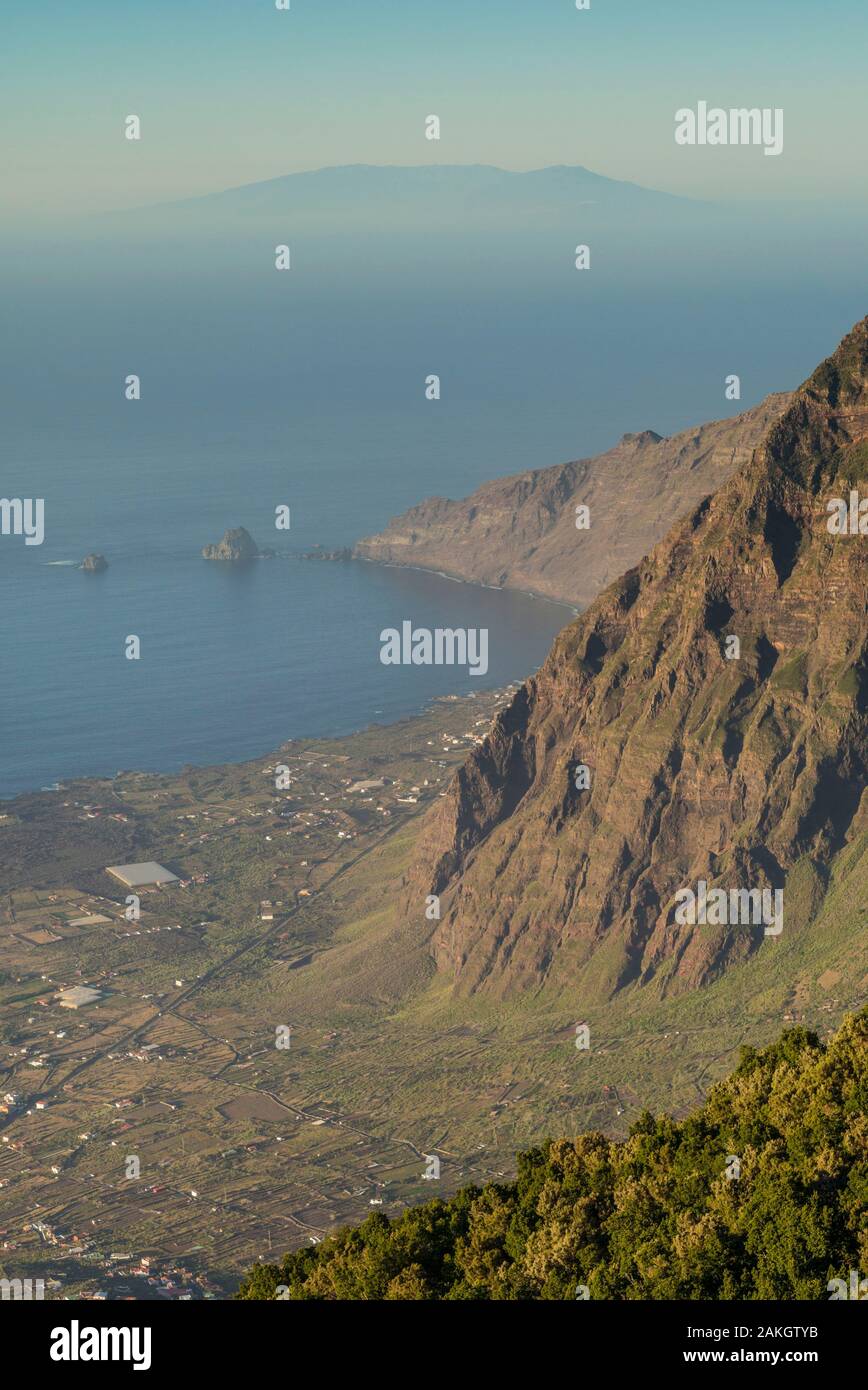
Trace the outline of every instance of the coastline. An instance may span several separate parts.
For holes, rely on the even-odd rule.
[[[500,585],[487,584],[482,581],[456,574],[431,566],[403,563],[396,560],[380,560],[352,551],[350,559],[385,569],[394,569],[412,571],[436,576],[457,583],[465,584],[477,588],[503,593],[516,593],[532,599],[568,609],[574,618],[579,616],[583,610],[567,599],[546,594],[530,589],[508,584]]]
[[[196,578],[196,609],[199,623],[218,624],[225,604],[237,651],[246,655],[225,673],[218,645],[182,631],[194,621],[186,615],[174,628],[166,604],[166,581],[159,581],[158,608],[168,638],[156,662],[153,640],[146,647],[143,667],[117,660],[103,648],[98,668],[81,670],[80,646],[67,639],[74,660],[67,690],[40,678],[41,649],[33,633],[21,655],[30,684],[53,721],[36,725],[30,713],[34,705],[25,692],[13,726],[18,733],[0,781],[0,806],[60,783],[112,777],[119,769],[178,775],[184,767],[243,762],[265,755],[287,739],[344,737],[423,714],[433,698],[493,689],[530,676],[544,661],[555,635],[576,616],[573,607],[545,596],[506,590],[423,568],[369,562],[366,571],[340,565],[327,583],[312,575],[301,582],[294,576],[310,566],[295,564],[255,570],[269,581],[251,586],[252,572],[211,575],[205,562]],[[469,681],[462,666],[406,672],[393,680],[376,660],[378,631],[408,614],[424,627],[463,625],[490,628],[493,644],[490,671]],[[123,623],[125,597],[135,579],[120,565],[109,583],[69,594],[73,624],[86,625],[98,611],[101,621]],[[292,606],[285,643],[274,661],[263,648],[288,601]],[[304,614],[321,593],[328,635],[317,625],[310,640]],[[93,701],[84,681],[96,681],[103,706],[98,738],[94,730]],[[361,630],[357,617],[370,592],[370,634]],[[127,697],[138,711],[137,726],[128,728]],[[317,674],[332,666],[345,672],[339,681]],[[194,657],[186,666],[180,655],[186,641]],[[347,634],[348,656],[333,654]],[[392,579],[375,579],[376,569],[393,571]],[[441,581],[470,585],[459,593]],[[304,679],[302,664],[309,668],[313,679]]]
[[[228,1290],[263,1248],[270,1225],[283,1229],[287,1245],[364,1217],[387,1166],[400,1178],[393,1201],[405,1205],[425,1189],[403,1143],[376,1121],[358,1128],[354,1107],[322,1101],[342,1087],[335,1066],[355,1092],[354,1065],[370,1037],[403,1058],[408,1039],[381,1010],[384,987],[411,996],[430,974],[423,942],[398,953],[385,937],[365,976],[342,933],[369,922],[377,940],[383,883],[398,874],[408,842],[509,694],[508,688],[460,697],[434,697],[425,713],[337,739],[298,739],[252,761],[191,768],[176,776],[127,772],[115,778],[71,780],[60,793],[26,793],[0,812],[0,931],[8,977],[0,983],[23,1046],[4,1058],[4,1083],[16,1099],[0,1117],[0,1130],[55,1150],[58,1117],[94,1142],[64,1155],[64,1211],[71,1200],[83,1214],[75,1226],[62,1218],[41,1171],[25,1169],[5,1195],[22,1262],[62,1273],[67,1292],[102,1287],[116,1249],[146,1250],[158,1266],[172,1269],[181,1263]],[[115,1110],[94,1112],[95,1096],[124,1108],[124,1128],[148,1156],[148,1187],[116,1185]],[[135,912],[107,866],[151,862],[177,877],[170,886],[141,889]],[[85,1228],[95,1269],[78,1261],[78,1238],[66,1233],[49,1250],[27,1222],[35,1200],[64,1233]],[[58,1000],[74,984],[94,992],[96,1002],[70,1015]],[[204,1236],[194,1192],[204,1188],[220,1218]],[[466,1162],[492,1180],[505,1158],[475,1155],[468,1139]],[[266,1046],[283,1018],[293,1026],[291,1055]],[[324,1139],[337,1146],[335,1162],[354,1180],[336,1179],[320,1162]],[[296,1094],[302,1066],[306,1095]]]
[[[196,763],[188,762],[177,768],[120,768],[113,774],[92,773],[60,779],[56,784],[22,790],[5,797],[0,795],[0,826],[15,817],[17,803],[28,803],[37,799],[77,794],[130,779],[152,779],[163,782],[200,776],[219,777],[255,772],[262,764],[274,761],[289,750],[320,744],[348,744],[374,736],[388,735],[389,731],[405,732],[413,725],[424,726],[433,716],[453,711],[457,714],[500,708],[523,683],[517,680],[503,685],[481,687],[477,692],[437,694],[426,699],[419,709],[384,723],[374,720],[353,730],[331,734],[296,735],[253,757]]]

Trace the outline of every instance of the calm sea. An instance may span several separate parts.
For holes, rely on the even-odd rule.
[[[89,429],[53,440],[35,423],[13,446],[33,495],[46,498],[46,539],[32,548],[15,536],[0,539],[0,627],[2,638],[0,797],[81,775],[112,774],[121,769],[174,770],[185,764],[246,759],[267,752],[289,737],[341,734],[417,712],[434,696],[506,684],[535,670],[571,610],[527,596],[462,584],[431,574],[354,562],[302,561],[298,553],[318,543],[341,546],[384,521],[392,508],[389,475],[417,456],[421,444],[408,423],[330,417],[284,434],[203,430],[203,438],[152,437],[152,431]],[[489,671],[479,678],[458,667],[386,667],[379,661],[379,632],[407,618],[422,627],[483,627],[489,629]],[[261,545],[273,544],[286,554],[243,567],[207,563],[198,551],[234,523],[246,525]],[[72,566],[93,548],[107,555],[109,571],[91,576]],[[274,530],[274,507],[282,501],[292,508],[290,534]],[[141,640],[141,660],[125,659],[125,638],[134,633]],[[408,479],[401,501],[420,495]]]
[[[535,280],[534,259],[486,238],[429,284],[425,235],[414,238],[414,269],[394,284],[387,263],[364,285],[365,261],[324,255],[315,276],[301,263],[282,281],[269,262],[274,233],[201,264],[198,245],[130,246],[120,233],[106,250],[50,238],[9,244],[0,258],[5,331],[0,336],[0,496],[45,498],[46,534],[42,547],[0,535],[0,797],[82,775],[242,759],[266,753],[290,737],[341,734],[415,713],[434,696],[505,684],[537,669],[570,613],[565,607],[415,572],[356,563],[302,562],[297,554],[314,546],[345,547],[428,495],[464,496],[485,479],[595,453],[629,430],[670,431],[731,413],[803,378],[860,314],[843,251],[835,281],[805,281],[795,254],[747,282],[739,257],[674,257],[664,283],[655,265],[633,265],[602,239],[598,270],[590,278],[560,271],[560,253]],[[452,667],[384,667],[378,633],[406,619],[422,627],[489,628],[490,667],[484,679]],[[203,562],[200,549],[236,525],[295,554],[239,569]],[[109,558],[108,573],[87,576],[72,566],[93,549]],[[743,405],[725,402],[723,380],[733,370],[742,374]],[[141,375],[142,400],[123,400],[124,377]],[[292,508],[289,536],[273,529],[278,504]],[[441,375],[441,401],[423,398],[428,373]],[[141,660],[125,660],[125,638],[141,638]],[[501,259],[479,279],[493,245]]]

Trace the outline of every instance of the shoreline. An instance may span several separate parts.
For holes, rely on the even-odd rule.
[[[575,606],[571,601],[512,585],[494,585],[429,566],[405,563],[393,560],[387,561],[353,553],[349,559],[383,568],[393,568],[403,570],[409,570],[436,576],[458,583],[466,584],[474,587],[502,593],[516,593],[532,599],[568,609],[574,617],[578,617],[583,610]]]
[[[187,768],[204,768],[218,766],[235,766],[266,757],[283,744],[270,741],[259,749],[236,756],[206,755],[204,760],[181,758],[151,766],[107,766],[102,769],[90,767],[79,771],[66,771],[62,768],[44,767],[34,783],[0,790],[0,808],[7,813],[19,798],[42,795],[58,795],[58,790],[75,783],[93,781],[109,781],[121,774],[130,772],[158,776],[178,776]],[[505,688],[501,677],[500,683],[483,683],[473,692],[450,691],[442,695],[422,696],[394,718],[388,717],[381,720],[375,713],[365,718],[363,710],[359,712],[365,722],[351,723],[349,727],[338,725],[322,731],[302,731],[289,736],[289,742],[307,739],[341,739],[363,734],[369,729],[387,727],[422,717],[430,710],[434,702],[453,697],[461,699],[474,694],[489,694]],[[407,570],[493,592],[518,594],[564,612],[563,624],[558,613],[559,628],[567,626],[579,613],[575,606],[563,600],[510,586],[491,585],[428,567],[380,561],[352,553],[339,558],[385,569]],[[538,661],[513,680],[519,685],[533,674],[545,658],[551,645],[550,641]],[[274,559],[299,562],[304,557],[303,552],[278,552]],[[73,561],[50,561],[49,566],[73,568]]]
[[[21,1046],[4,1057],[4,1088],[16,1097],[0,1120],[2,1131],[56,1155],[58,1119],[93,1143],[63,1155],[63,1188],[46,1189],[42,1169],[25,1168],[5,1193],[22,1263],[45,1261],[42,1239],[26,1223],[38,1198],[44,1219],[63,1233],[46,1256],[69,1290],[92,1291],[118,1275],[111,1251],[145,1252],[164,1270],[184,1265],[196,1277],[230,1289],[263,1249],[269,1233],[290,1212],[286,1247],[364,1218],[390,1170],[389,1205],[395,1212],[423,1194],[415,1156],[376,1118],[359,1127],[352,1104],[328,1100],[346,1081],[366,1115],[377,1110],[355,1062],[371,1039],[397,1061],[406,1060],[408,1033],[390,1022],[381,990],[411,999],[427,970],[424,943],[407,941],[408,952],[396,952],[390,920],[380,923],[383,884],[395,882],[419,820],[445,794],[453,776],[510,695],[509,685],[493,692],[433,698],[426,713],[339,739],[300,739],[253,761],[190,770],[178,776],[149,774],[65,783],[63,794],[31,793],[11,808],[0,835],[4,961],[3,1003]],[[134,911],[107,866],[153,862],[177,877],[169,887],[143,887]],[[113,1140],[120,1122],[148,1158],[148,1186],[118,1184]],[[493,1181],[507,1156],[479,1155],[469,1134],[460,1146],[460,1167]],[[78,984],[97,992],[97,998],[67,1014],[61,993]],[[291,1056],[269,1046],[277,1020],[293,1026]],[[77,1232],[86,1228],[91,1268],[76,1261]],[[364,930],[366,968],[347,941],[357,927]],[[73,1226],[65,1214],[71,1202],[81,1217]],[[94,1111],[94,1095],[109,1103]]]
[[[421,719],[439,702],[474,698],[474,694],[496,695],[513,684],[517,688],[534,673],[530,671],[525,676],[505,685],[480,685],[476,692],[450,692],[425,698],[407,713],[382,723],[374,718],[367,723],[324,733],[303,733],[291,735],[286,741],[240,758],[220,758],[197,762],[186,760],[176,765],[153,767],[123,767],[114,771],[88,771],[84,773],[58,774],[55,785],[45,784],[19,788],[15,791],[0,791],[0,807],[8,812],[17,800],[26,796],[54,795],[73,784],[112,781],[121,776],[179,777],[187,769],[202,770],[212,767],[238,767],[269,756],[288,742],[311,741],[330,741],[341,738],[352,738],[378,728],[395,727],[410,720]],[[581,611],[572,602],[508,585],[488,584],[418,564],[402,564],[393,560],[376,560],[352,553],[346,557],[316,556],[316,559],[330,559],[332,563],[358,562],[388,570],[413,570],[452,582],[503,594],[516,594],[566,610],[565,628]],[[300,553],[285,552],[274,559],[300,560],[306,558]],[[68,562],[49,562],[66,566]]]
[[[126,778],[176,779],[207,774],[226,775],[239,773],[245,769],[256,769],[262,762],[274,760],[284,751],[302,745],[346,742],[380,734],[391,729],[406,729],[408,725],[425,722],[441,707],[457,709],[466,704],[473,706],[478,702],[495,706],[508,700],[525,682],[516,680],[503,685],[484,687],[475,692],[434,695],[415,711],[384,723],[374,720],[365,725],[346,732],[296,735],[250,757],[202,762],[185,762],[178,767],[142,768],[131,767],[118,769],[113,773],[92,772],[59,779],[55,785],[24,789],[7,796],[0,794],[0,822],[15,815],[15,802],[23,802],[33,798],[54,797],[85,787],[117,782]]]

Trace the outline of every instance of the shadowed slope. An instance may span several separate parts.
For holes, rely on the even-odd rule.
[[[775,949],[762,929],[680,925],[674,919],[674,894],[704,877],[711,887],[784,889],[785,932],[807,898],[819,905],[832,860],[866,821],[865,774],[868,760],[865,536],[829,534],[827,502],[868,491],[868,321],[862,321],[804,385],[742,470],[683,519],[637,568],[624,575],[559,636],[541,672],[527,681],[428,818],[409,883],[408,911],[421,919],[427,892],[441,894],[443,911],[431,940],[436,959],[462,990],[522,991],[548,984],[603,998],[634,981],[654,982],[663,990],[696,986],[759,947]],[[577,765],[590,768],[591,790],[575,790]],[[730,635],[740,640],[739,658],[724,656]]]

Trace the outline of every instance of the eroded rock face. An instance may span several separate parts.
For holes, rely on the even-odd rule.
[[[829,533],[829,500],[868,492],[868,320],[860,323],[799,391],[746,463],[714,496],[697,504],[640,563],[612,585],[559,636],[542,670],[522,687],[428,817],[407,884],[407,909],[422,929],[426,894],[441,895],[441,916],[430,945],[440,968],[453,974],[457,990],[508,994],[546,987],[570,990],[575,998],[601,999],[636,981],[672,992],[704,983],[764,942],[763,929],[681,925],[675,919],[675,894],[704,878],[710,887],[784,889],[784,933],[806,920],[822,897],[830,865],[868,825],[868,667],[866,633],[868,536]],[[576,789],[578,765],[589,768],[590,789]],[[740,655],[727,660],[731,637],[738,637]]]
[[[596,457],[520,474],[488,483],[461,501],[433,497],[392,521],[382,534],[359,541],[354,552],[358,558],[435,569],[482,583],[519,588],[584,607],[607,585],[635,563],[667,532],[672,523],[744,465],[770,425],[781,416],[791,397],[781,392],[735,418],[703,425],[665,440],[651,430],[625,435],[616,447]],[[589,508],[590,526],[578,529],[576,507]]]
[[[205,546],[202,551],[203,558],[209,560],[240,562],[252,560],[259,556],[258,547],[249,533],[244,527],[227,529],[219,543]]]
[[[80,570],[91,573],[103,572],[108,569],[108,562],[102,554],[93,552],[87,555],[80,564]]]

